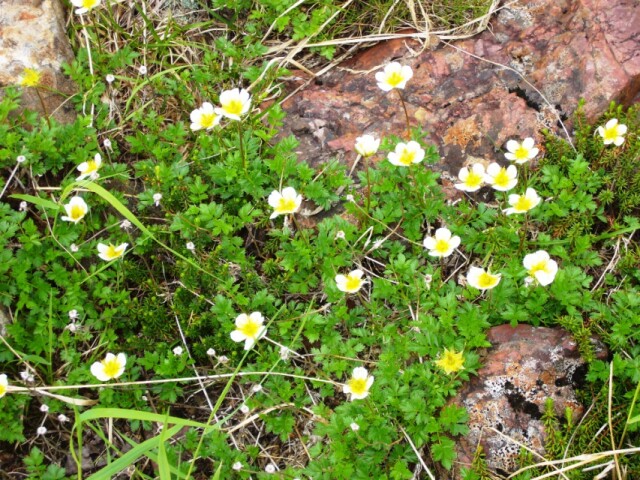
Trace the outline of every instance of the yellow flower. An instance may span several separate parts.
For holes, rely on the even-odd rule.
[[[249,94],[246,90],[237,88],[231,90],[223,91],[220,95],[220,100],[221,108],[216,108],[215,113],[233,120],[241,120],[241,116],[245,114],[249,111],[251,104],[251,99]]]
[[[462,183],[454,184],[454,187],[460,190],[468,192],[474,192],[480,189],[483,185],[485,177],[485,170],[482,164],[477,163],[472,165],[471,170],[464,166],[459,172],[458,177]]]
[[[0,398],[4,397],[7,392],[8,388],[8,382],[7,375],[5,374],[0,374]]]
[[[101,0],[71,0],[71,3],[76,7],[80,7],[75,10],[75,14],[82,14],[87,12],[100,5]]]
[[[516,213],[525,213],[537,206],[541,201],[541,199],[533,188],[527,188],[527,189],[524,195],[513,194],[509,196],[508,202],[511,207],[504,210],[503,211],[508,215]]]
[[[77,177],[78,181],[82,180],[88,177],[91,180],[96,180],[99,176],[98,170],[101,166],[102,161],[100,153],[96,153],[93,160],[86,161],[78,165],[77,170],[82,174]]]
[[[265,320],[260,312],[254,312],[249,315],[242,313],[235,319],[236,330],[232,331],[230,335],[232,340],[235,342],[245,342],[244,349],[247,350],[251,349],[256,342],[266,334],[266,328],[263,324]]]
[[[501,274],[492,274],[488,271],[486,271],[482,268],[476,267],[471,267],[467,275],[467,283],[471,286],[480,290],[486,290],[494,288],[500,282],[501,278]]]
[[[518,181],[517,178],[517,170],[514,165],[510,165],[506,168],[501,166],[497,163],[494,162],[489,165],[485,176],[485,182],[493,187],[492,188],[498,191],[508,191],[515,187]]]
[[[600,126],[597,128],[597,132],[603,139],[603,143],[607,145],[612,143],[617,146],[621,146],[624,142],[624,136],[627,131],[627,126],[623,124],[618,124],[618,119],[610,119],[605,125],[604,127]]]
[[[298,211],[302,202],[302,195],[297,194],[294,188],[290,187],[286,187],[280,192],[275,190],[268,196],[268,203],[274,210],[270,217],[272,219],[280,215],[290,214]]]
[[[397,62],[392,62],[387,65],[382,72],[377,72],[375,76],[379,88],[386,92],[396,88],[400,89],[404,89],[408,80],[412,79],[413,73],[411,67],[404,65],[404,66]]]
[[[104,382],[120,377],[124,372],[126,363],[126,357],[124,353],[119,353],[115,355],[111,353],[107,353],[105,359],[93,363],[90,369],[91,372],[99,381]]]
[[[129,243],[123,243],[118,246],[114,246],[113,244],[106,245],[100,242],[97,247],[99,254],[100,258],[106,261],[110,261],[118,258],[124,255],[126,249]]]
[[[369,394],[369,390],[374,380],[374,377],[369,375],[367,369],[363,367],[356,367],[353,371],[352,376],[343,387],[343,393],[352,395],[350,399],[352,401],[356,399],[365,399]]]
[[[531,279],[530,282],[534,279],[541,285],[546,286],[553,282],[558,270],[558,266],[556,261],[552,260],[547,252],[543,250],[541,250],[525,256],[523,262],[524,267],[526,268]]]
[[[423,242],[424,247],[428,249],[430,256],[441,257],[446,257],[452,254],[455,249],[460,245],[460,236],[452,236],[451,232],[446,228],[440,228],[435,231],[434,237],[426,237]]]
[[[411,141],[405,144],[401,142],[396,145],[395,151],[388,154],[388,159],[391,164],[398,166],[405,167],[422,162],[425,156],[425,152],[416,141]]]
[[[338,289],[343,292],[350,293],[355,293],[359,291],[362,287],[365,282],[362,278],[364,271],[357,269],[352,271],[347,275],[336,275],[335,279]]]
[[[190,127],[193,132],[201,129],[210,130],[219,124],[221,117],[215,113],[212,103],[204,102],[201,107],[192,111],[190,115],[191,122],[192,122]]]
[[[464,360],[463,353],[452,350],[445,348],[443,353],[440,357],[435,363],[438,367],[443,369],[446,374],[454,373],[464,369]]]
[[[525,140],[521,143],[514,140],[509,140],[506,145],[508,152],[504,154],[508,160],[515,161],[515,163],[522,164],[536,157],[540,149],[534,147],[535,144],[534,139],[529,137],[524,139]]]
[[[363,157],[370,157],[376,153],[379,147],[380,143],[380,139],[375,139],[375,137],[368,134],[366,134],[356,138],[355,149],[357,153]]]
[[[39,86],[41,80],[41,76],[40,72],[34,69],[28,68],[24,69],[23,77],[20,83],[21,86],[34,87]]]
[[[85,216],[89,209],[89,208],[82,198],[83,197],[75,196],[70,199],[69,204],[63,205],[67,215],[61,217],[61,220],[70,222],[77,223]]]

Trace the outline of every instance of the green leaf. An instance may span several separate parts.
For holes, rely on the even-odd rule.
[[[46,209],[60,210],[61,206],[57,203],[53,202],[53,201],[31,195],[25,194],[14,194],[9,197],[13,198],[31,203]]]

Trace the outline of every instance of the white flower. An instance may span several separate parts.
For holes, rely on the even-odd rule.
[[[57,416],[59,422],[64,423],[65,423],[69,421],[69,419],[66,415],[62,414],[59,414],[58,417]]]
[[[69,246],[71,252],[75,253],[79,251],[79,247],[74,243]]]
[[[105,149],[110,150],[112,147],[112,142],[107,138],[103,140],[103,145]]]
[[[400,142],[396,146],[394,152],[389,152],[388,159],[391,164],[398,166],[405,167],[422,162],[425,156],[425,152],[416,141],[411,141],[407,143]]]
[[[369,375],[367,369],[363,367],[356,367],[353,371],[352,376],[343,387],[343,393],[352,395],[351,396],[350,400],[363,399],[369,395],[369,390],[374,380],[374,377]]]
[[[243,414],[247,415],[245,414],[249,413],[250,409],[246,404],[242,404],[240,408],[240,410]]]
[[[485,178],[485,170],[483,164],[476,163],[471,166],[471,170],[467,167],[463,167],[459,172],[458,177],[462,183],[454,184],[454,187],[460,190],[468,192],[474,192],[480,189],[483,185]]]
[[[41,404],[40,409],[41,412],[46,413],[50,410],[49,409],[48,405],[44,404]]]
[[[530,137],[524,139],[521,143],[515,140],[509,140],[505,146],[509,153],[505,153],[505,157],[509,160],[514,161],[519,164],[523,164],[531,160],[537,156],[539,149],[534,147],[535,143],[534,139]]]
[[[99,257],[106,261],[110,261],[119,258],[124,255],[126,249],[129,243],[123,243],[118,246],[115,246],[112,244],[107,245],[100,242],[97,247],[99,253]]]
[[[107,74],[105,77],[106,82],[109,84],[113,83],[115,80],[115,79],[114,75],[110,74]]]
[[[89,179],[94,180],[99,177],[98,171],[101,165],[102,161],[101,155],[98,153],[96,153],[93,160],[86,161],[78,165],[77,169],[81,174],[77,178],[78,181],[82,180],[88,177]]]
[[[179,356],[183,354],[183,349],[181,346],[177,346],[172,350],[174,355]]]
[[[364,273],[361,269],[357,269],[352,271],[348,274],[346,276],[341,274],[336,275],[335,279],[337,287],[340,291],[348,293],[355,293],[359,291],[362,287],[365,282],[362,278]]]
[[[187,242],[185,246],[187,250],[192,251],[196,250],[195,249],[195,244],[192,242]]]
[[[126,355],[123,353],[119,353],[115,355],[111,353],[107,353],[105,359],[93,363],[90,369],[91,372],[99,381],[104,382],[120,377],[124,372],[126,363]]]
[[[156,207],[158,207],[160,206],[160,202],[162,198],[162,194],[160,193],[155,193],[152,198]]]
[[[209,348],[206,352],[207,355],[212,357],[216,355],[216,353],[215,349],[211,348]]]
[[[355,202],[355,199],[353,195],[352,194],[347,194],[349,195],[346,195],[345,199],[347,200],[345,201],[351,202]]]
[[[140,75],[146,75],[148,70],[147,71],[147,67],[145,65],[141,65],[139,68],[139,71]]]
[[[41,436],[46,434],[47,432],[47,428],[44,426],[39,426],[36,431],[37,435]]]
[[[545,286],[552,283],[558,271],[558,266],[556,261],[551,259],[548,253],[543,250],[541,250],[525,256],[523,262],[524,267],[527,269],[529,276],[533,278],[541,285]]]
[[[70,331],[71,333],[75,333],[79,328],[79,327],[75,322],[71,322],[65,326],[65,329]]]
[[[460,236],[452,236],[451,231],[446,228],[440,228],[435,231],[434,237],[427,236],[423,242],[424,247],[429,250],[429,255],[436,257],[446,257],[452,254],[455,249],[460,245]]]
[[[276,469],[275,465],[271,463],[267,465],[266,464],[265,471],[266,473],[271,474],[275,473]]]
[[[127,230],[129,230],[132,226],[131,222],[128,220],[126,219],[122,221],[120,225],[120,228],[126,231]]]
[[[541,201],[541,199],[533,188],[527,188],[527,189],[524,195],[510,194],[507,202],[512,206],[502,211],[508,215],[516,213],[525,213],[537,206]]]
[[[395,88],[404,89],[408,80],[412,79],[413,73],[411,67],[407,65],[404,66],[397,62],[392,62],[385,66],[384,71],[378,72],[376,73],[375,78],[378,83],[379,88],[386,92]]]
[[[380,145],[380,139],[376,139],[372,135],[366,134],[356,138],[355,149],[357,153],[363,157],[368,157],[374,155],[377,151]]]
[[[4,397],[7,392],[8,388],[8,382],[7,375],[5,374],[0,374],[0,398]]]
[[[236,471],[238,471],[242,469],[243,467],[242,463],[240,462],[236,462],[232,465],[232,469]]]
[[[517,176],[517,169],[513,164],[505,168],[494,162],[488,166],[485,177],[485,182],[490,185],[497,191],[508,191],[515,187],[518,181]]]
[[[263,389],[262,385],[258,384],[257,384],[252,387],[252,391],[255,393],[257,393],[263,390]]]
[[[482,268],[476,267],[471,267],[466,277],[467,283],[471,286],[480,290],[486,290],[494,288],[501,280],[501,274],[492,274],[488,271],[486,271]]]
[[[345,232],[341,230],[337,232],[335,236],[335,240],[341,239],[345,239]]]
[[[241,116],[247,113],[251,106],[251,98],[248,91],[236,88],[236,89],[227,90],[222,92],[219,99],[222,108],[215,108],[216,114],[221,115],[233,120],[241,120]]]
[[[222,355],[218,357],[217,356],[217,360],[221,363],[227,363],[229,360],[228,356]]]
[[[28,206],[27,202],[25,201],[21,201],[19,205],[19,211],[23,212],[27,210]]]
[[[294,213],[298,211],[302,202],[302,195],[298,194],[294,188],[290,187],[286,187],[280,192],[276,190],[272,191],[268,198],[268,203],[274,210],[270,217],[272,219],[280,215],[284,215]]]
[[[71,0],[72,5],[76,7],[80,7],[75,10],[75,14],[83,14],[100,5],[101,0]]]
[[[353,432],[354,430],[354,432],[359,430],[360,428],[358,424],[354,422],[350,424],[350,427]]]
[[[25,162],[26,161],[26,157],[24,155],[20,155],[16,158],[16,162],[20,164]]]
[[[191,130],[196,131],[201,129],[210,130],[219,124],[221,116],[215,113],[212,103],[204,102],[201,107],[192,111],[190,115],[191,125]]]
[[[75,309],[73,309],[68,312],[68,314],[69,318],[73,321],[77,319],[78,317],[78,311]]]
[[[76,223],[76,224],[81,220],[82,220],[87,213],[89,209],[88,205],[85,202],[80,196],[75,196],[70,199],[69,204],[63,205],[67,215],[61,217],[61,220]]]
[[[285,346],[282,346],[280,349],[279,353],[280,359],[285,361],[288,360],[292,352],[292,350]]]
[[[604,145],[608,145],[612,143],[617,146],[621,146],[624,142],[624,136],[627,131],[627,126],[623,124],[618,124],[618,120],[614,118],[609,120],[604,127],[600,126],[597,128],[597,132],[603,139]]]
[[[235,342],[245,342],[244,349],[247,350],[251,349],[256,342],[266,334],[266,328],[263,324],[264,322],[264,318],[260,312],[254,312],[249,315],[242,313],[235,319],[236,330],[231,332],[231,339]]]

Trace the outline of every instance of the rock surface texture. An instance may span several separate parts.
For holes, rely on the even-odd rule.
[[[436,169],[456,174],[463,164],[475,162],[474,157],[481,157],[488,161],[503,160],[502,150],[507,139],[532,136],[541,141],[540,130],[546,128],[564,136],[557,119],[570,120],[580,98],[586,99],[585,111],[590,120],[595,120],[613,99],[626,104],[640,100],[640,4],[634,0],[517,0],[501,7],[483,33],[467,40],[425,46],[408,37],[377,45],[331,71],[292,96],[285,104],[287,114],[285,134],[294,134],[300,142],[299,153],[302,158],[315,164],[347,151],[347,161],[355,158],[353,147],[355,138],[363,133],[402,135],[404,116],[396,91],[384,93],[375,85],[374,72],[392,60],[412,66],[414,76],[403,92],[413,126],[420,126],[429,133],[425,140],[438,145],[443,161]]]
[[[483,361],[484,366],[472,380],[460,390],[452,402],[467,409],[469,416],[469,433],[457,441],[458,457],[452,478],[459,478],[459,469],[470,465],[479,444],[483,447],[488,467],[497,472],[514,472],[521,446],[508,439],[512,439],[543,455],[545,432],[541,419],[547,397],[553,399],[556,417],[562,418],[567,407],[571,408],[576,421],[584,414],[584,408],[576,399],[575,388],[583,382],[587,366],[580,357],[577,346],[569,333],[559,328],[502,325],[489,330],[488,339],[492,345]],[[596,342],[597,357],[606,357],[606,350]]]
[[[0,87],[20,84],[26,67],[41,72],[40,86],[37,92],[34,87],[23,87],[22,106],[27,109],[43,112],[42,103],[48,113],[58,120],[64,122],[72,122],[75,118],[73,106],[65,102],[65,96],[53,92],[58,91],[68,96],[76,91],[74,83],[62,74],[61,67],[63,63],[70,63],[74,58],[64,26],[64,12],[59,0],[0,0]],[[0,98],[4,94],[0,90]],[[42,101],[38,96],[39,91]]]

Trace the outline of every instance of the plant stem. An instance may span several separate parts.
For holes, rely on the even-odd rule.
[[[402,94],[399,88],[395,90],[397,91],[404,111],[407,131],[406,134],[407,139],[411,139],[411,133],[410,122],[408,113],[406,105]]]
[[[41,94],[39,89],[36,85],[35,89],[41,105],[43,112],[44,115],[47,122],[48,127],[51,128],[51,124],[48,112]]]
[[[241,153],[242,165],[243,170],[246,172],[246,160],[243,141],[244,141],[243,132],[241,124],[241,121],[238,121],[237,124],[239,140],[240,152]]]
[[[366,209],[368,215],[370,211],[370,200],[371,192],[370,171],[370,167],[369,156],[365,157],[366,167],[366,178],[367,182],[366,193]]]

